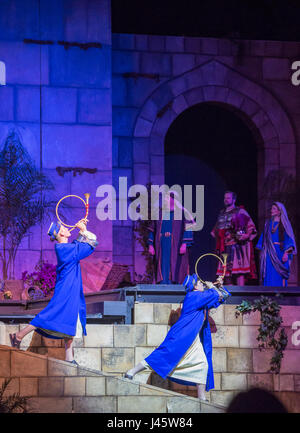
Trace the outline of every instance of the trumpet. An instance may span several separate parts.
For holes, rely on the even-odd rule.
[[[84,194],[85,198],[85,201],[82,197],[75,195],[67,195],[60,199],[58,202],[56,206],[56,215],[59,222],[66,227],[70,228],[69,232],[75,229],[77,223],[74,225],[70,225],[63,222],[59,216],[58,211],[59,206],[63,200],[70,197],[74,197],[79,199],[84,203],[85,209],[85,216],[79,221],[83,220],[87,220],[88,215],[89,211],[89,203],[90,193],[86,193]]]
[[[197,268],[198,264],[203,257],[208,256],[213,256],[217,258],[221,263],[223,267],[223,275],[219,277],[219,278],[223,280],[225,276],[227,267],[227,261],[228,255],[227,253],[223,253],[222,255],[223,259],[219,256],[217,254],[211,253],[206,253],[202,255],[201,255],[196,262],[195,267],[195,272],[197,276],[204,285],[205,281],[201,279],[197,271]]]

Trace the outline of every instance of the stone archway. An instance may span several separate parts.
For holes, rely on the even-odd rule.
[[[274,170],[284,169],[296,176],[296,141],[294,131],[286,112],[276,98],[265,88],[218,61],[212,60],[164,83],[152,93],[144,104],[136,120],[134,128],[134,140],[142,140],[144,145],[148,146],[149,160],[149,165],[142,170],[149,169],[147,178],[153,183],[158,184],[164,183],[164,138],[171,124],[177,116],[191,106],[204,102],[218,103],[231,110],[235,111],[237,115],[241,116],[253,133],[258,145],[258,186],[262,183],[269,171]],[[265,204],[262,199],[260,191],[258,191],[259,202],[258,207],[259,220],[261,222],[265,214]],[[134,166],[134,178],[136,183],[137,167]]]

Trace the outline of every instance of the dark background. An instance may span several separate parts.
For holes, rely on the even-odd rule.
[[[300,36],[300,0],[288,0],[284,1],[274,0],[188,0],[112,0],[112,32],[117,33],[126,33],[197,36],[208,37],[268,40],[279,40],[300,41]]]

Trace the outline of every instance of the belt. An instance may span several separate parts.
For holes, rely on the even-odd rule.
[[[160,233],[160,237],[161,236],[169,237],[172,236],[172,233],[170,232],[163,232],[165,233]]]
[[[276,245],[280,245],[280,242],[272,242]]]

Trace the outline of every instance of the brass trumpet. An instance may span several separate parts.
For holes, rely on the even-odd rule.
[[[221,263],[223,267],[223,274],[222,279],[225,277],[227,265],[227,261],[228,255],[227,253],[223,253],[222,255],[223,259],[219,256],[217,254],[211,253],[205,253],[199,257],[195,265],[195,272],[200,280],[204,285],[205,282],[200,277],[197,271],[197,267],[199,262],[203,257],[208,256],[213,256],[217,258]]]
[[[88,216],[89,210],[89,203],[90,193],[85,193],[84,195],[85,197],[85,201],[82,197],[75,195],[67,195],[60,199],[57,204],[56,207],[56,215],[59,222],[66,227],[71,228],[69,231],[71,231],[76,227],[76,223],[75,225],[69,225],[63,222],[59,216],[58,213],[58,208],[61,202],[65,199],[70,197],[74,197],[80,199],[84,204],[86,213],[85,214],[84,218],[82,218],[82,220],[86,220]]]

